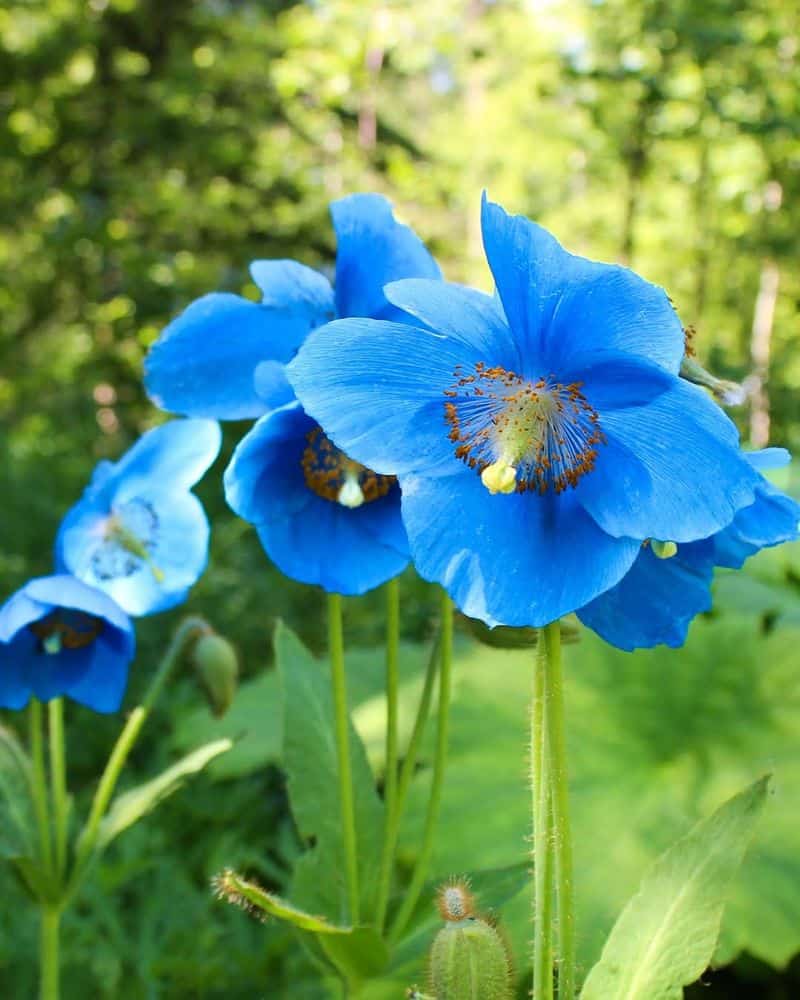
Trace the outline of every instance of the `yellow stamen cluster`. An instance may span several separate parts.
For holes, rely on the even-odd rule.
[[[395,477],[376,474],[361,464],[352,460],[333,444],[318,426],[306,435],[307,445],[302,454],[301,463],[306,484],[317,495],[351,509],[376,500],[388,494],[396,481]]]
[[[478,362],[472,371],[465,373],[459,366],[454,373],[454,383],[445,393],[444,413],[456,457],[478,472],[485,487],[492,493],[505,493],[534,491],[544,495],[550,488],[557,494],[576,486],[580,478],[595,467],[599,446],[605,442],[598,415],[581,391],[581,383],[560,384],[553,376],[531,381],[499,366],[490,367]]]

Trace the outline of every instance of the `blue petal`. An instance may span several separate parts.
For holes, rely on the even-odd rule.
[[[132,624],[122,608],[103,592],[70,575],[64,574],[32,579],[22,588],[25,595],[49,610],[57,607],[74,609],[104,619],[116,628],[127,633],[133,634]]]
[[[280,362],[266,361],[261,363],[255,368],[254,381],[255,392],[267,407],[272,409],[283,405],[294,400],[294,392],[287,378],[285,364]]]
[[[684,352],[683,328],[664,291],[623,267],[593,262],[566,252],[551,234],[522,216],[508,216],[500,206],[489,202],[484,195],[482,206],[483,239],[486,253],[508,319],[534,374],[572,372],[600,360],[609,352],[629,353],[656,364],[677,375]]]
[[[480,354],[462,341],[411,326],[364,319],[339,320],[313,332],[286,370],[303,408],[318,421],[337,446],[370,469],[383,474],[450,471],[460,467],[448,438],[444,415],[445,391],[453,385],[457,365],[470,367],[482,359]]]
[[[253,280],[262,292],[262,305],[281,311],[283,320],[293,319],[297,333],[292,347],[286,344],[286,350],[293,354],[304,338],[308,331],[335,318],[335,306],[333,290],[329,281],[323,274],[294,260],[258,260],[251,263],[250,272]]]
[[[153,483],[168,485],[174,491],[190,488],[202,477],[218,455],[221,443],[220,427],[215,421],[198,419],[172,420],[147,432],[134,444],[117,464],[113,473],[103,481],[103,489],[108,490],[113,486],[114,500],[122,501],[150,488]]]
[[[615,584],[631,566],[641,546],[632,539],[615,539],[604,533],[569,494],[540,496],[535,494],[490,495],[476,474],[470,471],[460,475],[432,478],[413,476],[402,480],[402,508],[415,566],[422,577],[442,583],[463,613],[492,625],[543,626],[580,607]]]
[[[390,202],[379,194],[355,194],[333,202],[330,209],[337,238],[337,252],[335,289],[337,313],[340,317],[378,317],[387,306],[382,286],[394,280],[411,277],[440,278],[440,269],[422,242],[411,229],[395,220]]]
[[[669,559],[659,559],[654,555],[650,546],[643,547],[631,569],[616,586],[605,592],[577,612],[580,620],[609,643],[627,651],[662,644],[677,647],[684,643],[689,625],[694,616],[711,608],[710,585],[713,574],[714,546],[710,539],[679,546],[677,554]]]
[[[463,342],[479,353],[490,363],[518,373],[521,369],[519,349],[512,335],[499,302],[496,298],[462,285],[447,282],[422,279],[408,279],[389,283],[384,290],[389,301],[405,312],[418,319],[435,332]]]
[[[399,519],[399,491],[395,490],[386,496],[353,510],[311,494],[310,504],[301,511],[279,519],[262,522],[257,526],[260,540],[267,554],[284,574],[303,583],[322,586],[326,591],[348,595],[360,595],[382,584],[402,571],[408,563],[408,555],[393,547],[397,537],[396,523]]]
[[[31,692],[30,685],[26,679],[23,664],[23,659],[20,655],[15,642],[8,643],[0,641],[0,707],[9,709],[18,710],[24,708],[28,703]]]
[[[759,470],[767,470],[784,467],[790,463],[791,457],[789,451],[783,448],[775,447],[771,447],[756,451],[743,453],[743,457],[755,468]]]
[[[225,495],[229,506],[242,518],[252,523],[264,520],[276,520],[299,511],[308,504],[313,495],[306,484],[301,463],[308,433],[316,427],[316,422],[305,414],[299,404],[295,403],[273,411],[260,419],[238,445],[224,475]]]
[[[607,360],[596,363],[576,374],[576,380],[589,403],[598,411],[644,405],[667,390],[675,387],[677,379],[662,368],[631,356],[619,355]],[[567,374],[558,378],[564,385],[574,380]]]
[[[133,648],[128,649],[120,635],[111,633],[100,637],[89,649],[90,655],[81,674],[64,685],[64,693],[76,701],[99,713],[112,713],[120,707],[126,689],[130,662],[133,654]]]
[[[739,509],[752,502],[758,474],[741,457],[739,451],[717,436],[721,428],[719,409],[704,395],[681,380],[646,406],[604,411],[599,422],[608,442],[599,446],[595,469],[582,477],[575,491],[580,501],[603,529],[612,535],[686,542],[708,537],[729,523]]]
[[[8,598],[0,609],[0,643],[7,643],[13,640],[17,633],[29,624],[38,620],[53,610],[55,605],[47,601],[34,600],[27,592],[27,588],[23,588]]]
[[[195,301],[175,320],[167,326],[150,350],[145,362],[145,386],[153,402],[162,409],[190,416],[224,419],[243,419],[255,417],[264,412],[265,407],[253,388],[253,376],[257,365],[264,360],[288,361],[310,329],[307,319],[298,319],[296,314],[254,303],[230,293],[212,293]]]
[[[714,537],[716,565],[739,569],[746,559],[763,548],[795,540],[799,538],[800,507],[793,499],[782,494],[764,480],[757,488],[755,502],[737,513],[731,524]]]

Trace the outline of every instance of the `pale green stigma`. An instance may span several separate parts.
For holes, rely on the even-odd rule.
[[[516,491],[516,483],[517,467],[501,459],[487,466],[481,473],[481,482],[491,494],[509,494]]]
[[[148,566],[155,580],[159,584],[163,582],[165,575],[163,571],[153,563],[151,554],[145,543],[116,516],[112,516],[108,522],[106,530],[106,538],[114,541],[123,549],[138,558]]]
[[[666,560],[676,555],[678,551],[678,547],[676,543],[672,541],[662,541],[651,538],[650,543],[653,553],[657,558]]]
[[[41,639],[43,651],[50,655],[56,655],[60,653],[62,648],[62,637],[60,631],[55,631]]]
[[[347,469],[344,474],[344,482],[338,491],[337,498],[338,503],[349,509],[355,509],[361,506],[365,501],[365,495],[359,483],[358,472],[352,469]]]

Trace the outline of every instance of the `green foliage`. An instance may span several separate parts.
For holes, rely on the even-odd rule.
[[[102,850],[115,838],[156,807],[159,803],[182,787],[186,778],[199,772],[212,760],[232,747],[231,741],[222,739],[198,748],[147,782],[123,793],[113,800],[99,827],[97,839],[97,849]]]
[[[700,822],[690,833],[667,850],[647,873],[636,896],[628,903],[611,932],[599,962],[591,970],[581,993],[581,1000],[681,1000],[684,986],[696,980],[708,965],[714,952],[727,893],[750,841],[765,800],[769,780],[765,777],[720,807],[710,818]]]
[[[35,832],[30,791],[31,771],[30,760],[12,730],[0,725],[0,858],[21,858],[30,854],[35,840]]]

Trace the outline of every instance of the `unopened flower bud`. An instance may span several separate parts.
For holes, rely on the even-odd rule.
[[[222,717],[230,706],[237,690],[238,674],[238,660],[233,646],[223,637],[212,631],[201,636],[196,642],[192,650],[192,660],[197,676],[214,716]]]
[[[430,957],[428,991],[438,1000],[469,1000],[480,997],[484,1000],[512,1000],[510,960],[503,941],[497,930],[484,920],[473,916],[460,921],[448,921],[435,938]]]

